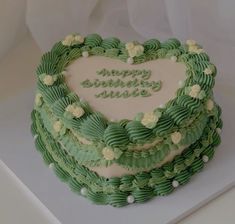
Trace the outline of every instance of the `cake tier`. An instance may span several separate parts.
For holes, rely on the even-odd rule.
[[[67,153],[67,151],[61,146],[47,130],[44,126],[40,114],[36,111],[32,111],[32,119],[33,123],[31,129],[35,139],[35,144],[37,149],[41,154],[46,164],[55,171],[55,173],[62,181],[67,182],[71,190],[88,198],[96,204],[109,204],[113,206],[119,207],[127,205],[129,203],[135,202],[142,203],[156,196],[163,196],[169,194],[177,187],[186,183],[190,180],[191,176],[198,172],[203,168],[205,163],[213,158],[215,147],[220,144],[220,140],[219,131],[222,127],[222,121],[219,119],[220,113],[216,116],[211,116],[209,119],[201,137],[192,145],[185,150],[182,154],[175,157],[173,161],[166,164],[159,168],[155,168],[146,172],[140,172],[133,175],[124,175],[121,177],[105,178],[90,170],[84,166],[79,164],[75,158]]]

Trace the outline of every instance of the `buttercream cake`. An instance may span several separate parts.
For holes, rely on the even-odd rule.
[[[171,193],[175,188],[188,182],[192,175],[200,171],[209,160],[213,157],[215,148],[220,142],[220,134],[222,126],[220,107],[214,102],[213,89],[217,70],[202,47],[193,40],[189,40],[182,45],[178,39],[172,38],[162,42],[156,39],[150,39],[143,43],[135,41],[125,43],[116,38],[103,38],[97,34],[92,34],[84,37],[79,34],[71,34],[55,44],[50,51],[44,54],[36,71],[37,77],[37,87],[34,108],[32,114],[32,130],[37,150],[41,153],[44,160],[55,172],[62,181],[67,182],[71,189],[98,204],[108,204],[119,207],[136,202],[144,202],[156,196],[162,196]]]

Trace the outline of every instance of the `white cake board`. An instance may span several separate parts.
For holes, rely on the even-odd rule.
[[[91,204],[89,201],[71,192],[68,186],[63,183],[45,166],[39,153],[36,151],[30,131],[30,115],[33,105],[34,91],[29,89],[16,97],[10,99],[0,104],[0,157],[7,165],[29,188],[60,221],[65,224],[83,223],[81,224],[102,223],[104,224],[109,223],[115,224],[126,223],[140,224],[145,223],[157,223],[164,224],[175,223],[209,201],[230,188],[235,185],[235,150],[233,146],[234,142],[235,124],[234,125],[235,98],[226,91],[217,90],[216,101],[223,107],[223,112],[224,128],[222,134],[222,143],[217,149],[214,159],[208,163],[202,172],[195,175],[187,185],[181,187],[172,194],[165,197],[158,197],[144,204],[136,204],[121,208],[114,208],[110,206],[100,206]]]

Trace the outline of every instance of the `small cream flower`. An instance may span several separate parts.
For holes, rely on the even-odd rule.
[[[109,161],[114,159],[115,158],[115,154],[111,148],[107,147],[106,147],[102,149],[102,153],[104,158],[107,160],[109,160]]]
[[[214,102],[210,99],[208,99],[206,103],[206,106],[207,110],[211,111],[214,107]]]
[[[194,84],[191,88],[192,91],[196,92],[200,92],[201,88],[197,83],[195,86]]]
[[[198,54],[205,52],[204,49],[200,48],[199,48],[194,52]]]
[[[149,125],[154,124],[152,125],[156,124],[156,123],[158,120],[159,119],[154,112],[147,112],[149,113],[145,113],[141,121],[141,125],[142,123],[145,127],[149,127]]]
[[[176,62],[177,61],[177,57],[175,56],[171,56],[170,59],[171,61]]]
[[[196,41],[194,40],[190,39],[186,41],[186,44],[190,46],[196,45]]]
[[[36,106],[40,106],[42,103],[42,96],[39,92],[38,94],[36,94],[35,100],[35,104]]]
[[[144,47],[141,45],[137,45],[134,47],[136,54],[136,56],[140,56],[144,51]]]
[[[63,45],[67,46],[71,46],[75,45],[79,43],[83,43],[84,42],[84,38],[80,35],[77,34],[77,35],[70,34],[69,36],[68,34],[62,42]]]
[[[143,46],[139,44],[135,44],[134,42],[127,42],[125,46],[127,50],[130,57],[140,56],[144,51],[144,47]]]
[[[74,36],[72,35],[67,35],[63,41],[62,42],[63,45],[67,46],[71,46],[74,40]]]
[[[67,106],[65,110],[68,112],[72,113],[74,109],[74,106],[70,104],[70,105]]]
[[[196,45],[189,45],[188,51],[194,53],[200,54],[200,53],[204,52],[204,50],[200,48]]]
[[[129,42],[125,44],[126,49],[128,50],[133,49],[135,45],[134,44],[133,42]]]
[[[44,84],[50,86],[51,84],[52,86],[54,82],[54,78],[50,75],[45,75],[44,79],[43,77],[43,82]]]
[[[80,35],[75,35],[74,39],[76,42],[83,43],[84,41],[84,37],[83,37]]]
[[[75,105],[73,104],[68,105],[65,109],[67,112],[71,113],[74,117],[79,118],[80,118],[85,112],[83,108]]]
[[[74,117],[79,118],[84,114],[84,111],[82,107],[75,107],[72,113]]]
[[[57,121],[53,124],[53,128],[56,133],[57,131],[57,133],[61,131],[62,127],[62,125],[61,121]]]
[[[175,132],[171,134],[171,139],[174,144],[178,144],[181,140],[182,138],[182,134],[179,132]]]
[[[209,68],[205,68],[204,72],[203,70],[204,74],[209,75],[213,74],[212,73],[212,70]]]
[[[194,98],[197,98],[201,90],[201,88],[197,83],[195,86],[194,84],[191,88],[191,91],[189,93],[190,96]]]

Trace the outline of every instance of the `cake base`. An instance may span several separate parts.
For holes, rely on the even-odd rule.
[[[146,220],[156,220],[160,223],[173,223],[187,215],[233,185],[235,180],[234,167],[235,152],[232,146],[232,137],[235,130],[232,122],[232,117],[231,110],[235,109],[231,103],[232,99],[227,96],[215,97],[222,103],[225,127],[223,130],[223,142],[219,147],[214,158],[206,167],[203,172],[193,178],[190,183],[183,187],[178,189],[175,193],[163,198],[159,197],[147,204],[135,206],[128,206],[127,208],[119,210],[108,207],[97,206],[93,205],[81,197],[77,197],[66,188],[63,183],[60,183],[54,175],[41,163],[41,159],[32,147],[32,139],[29,132],[30,118],[32,103],[33,90],[27,90],[25,93],[9,100],[1,105],[0,109],[1,113],[1,123],[4,127],[1,133],[1,157],[6,163],[17,175],[61,221],[63,223],[73,223],[77,221],[79,216],[80,222],[87,223],[96,221],[100,223],[107,223],[107,220],[112,220],[113,223],[119,223],[128,220],[132,223],[142,223]],[[16,141],[9,141],[9,135],[10,137]],[[89,214],[92,208],[92,216]],[[107,215],[103,217],[104,212]],[[67,209],[64,209],[65,205]]]

